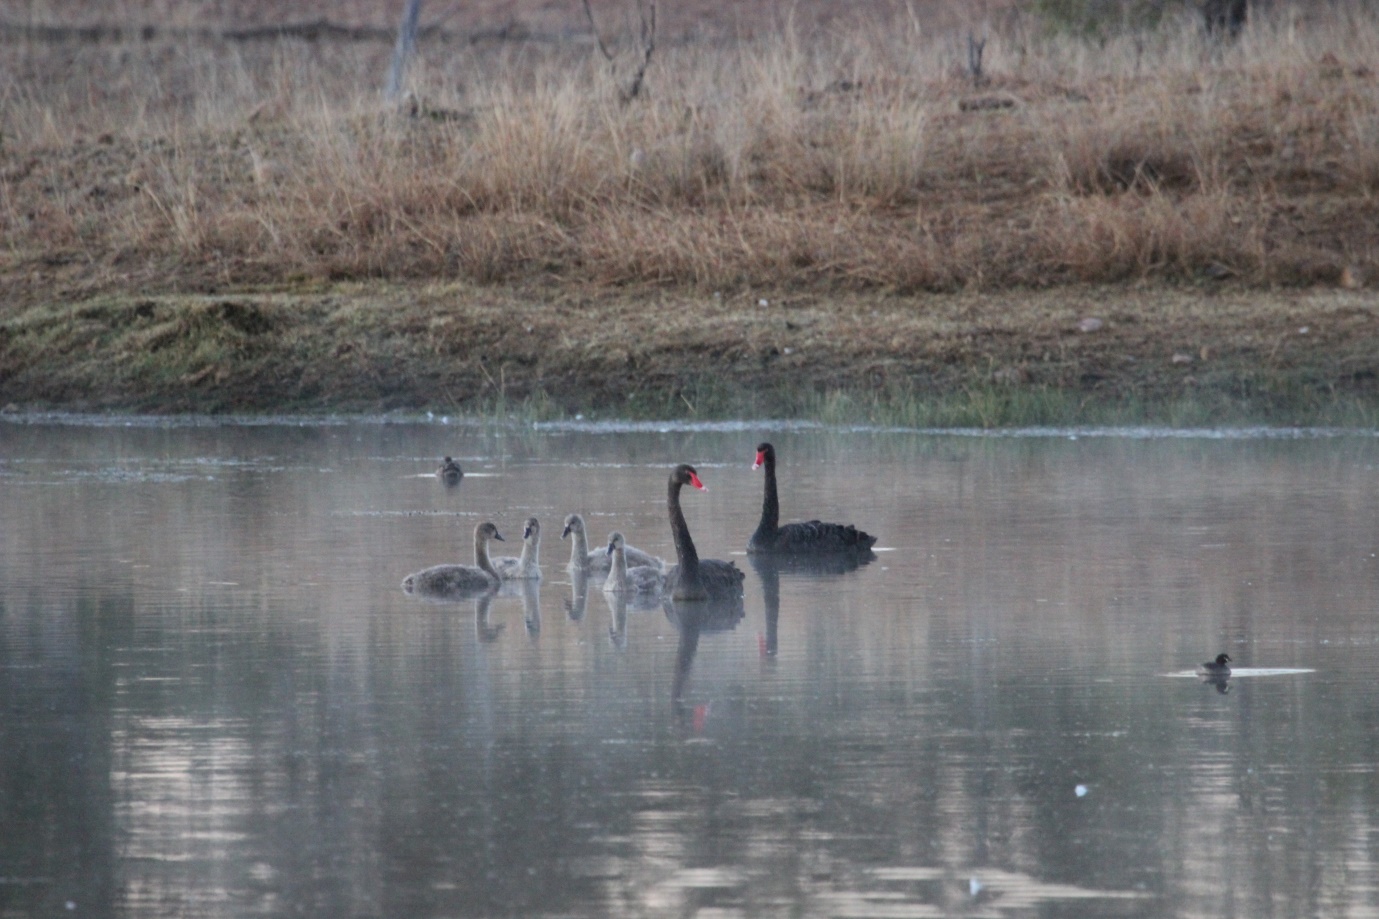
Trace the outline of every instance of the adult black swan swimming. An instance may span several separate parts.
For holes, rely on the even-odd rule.
[[[436,597],[460,597],[498,588],[500,579],[490,560],[488,545],[490,539],[504,541],[495,524],[488,522],[478,524],[474,532],[474,546],[475,566],[452,564],[437,565],[407,576],[402,583],[403,590],[412,594]]]
[[[678,563],[667,572],[665,590],[673,601],[719,600],[741,596],[745,575],[733,563],[711,559],[701,560],[698,556],[680,505],[680,491],[684,485],[691,484],[702,491],[706,488],[691,465],[681,464],[674,469],[669,478],[667,505]]]
[[[816,520],[779,525],[779,504],[775,468],[775,449],[770,443],[760,443],[753,468],[765,467],[764,496],[761,519],[747,546],[748,553],[796,554],[819,553],[869,553],[877,538],[853,526]]]

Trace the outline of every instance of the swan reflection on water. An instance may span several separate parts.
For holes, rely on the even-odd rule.
[[[489,613],[493,600],[497,595],[496,591],[490,591],[474,600],[474,621],[476,638],[482,643],[494,642],[505,627],[502,623],[492,624],[489,619]]]
[[[782,574],[820,580],[845,575],[855,571],[876,559],[876,555],[869,549],[862,553],[847,553],[830,555],[792,556],[749,554],[748,561],[761,580],[763,590],[765,627],[760,646],[762,657],[775,657],[778,649],[778,624],[780,605],[780,582]]]
[[[628,644],[627,623],[629,612],[644,612],[661,608],[663,600],[658,595],[643,593],[630,593],[599,590],[608,606],[610,618],[609,633],[612,644],[620,650],[626,650]]]
[[[492,602],[500,595],[496,586],[482,591],[465,594],[448,594],[444,595],[420,593],[413,594],[419,601],[442,608],[448,613],[472,605],[474,615],[475,633],[478,640],[482,643],[493,642],[504,629],[504,624],[492,624],[489,619]]]
[[[679,633],[672,690],[672,705],[678,715],[684,713],[684,696],[693,662],[697,652],[701,635],[733,631],[745,616],[744,602],[740,597],[705,601],[679,601],[665,599],[662,605],[667,618]]]
[[[524,622],[528,634],[534,636],[540,632],[541,626],[540,589],[541,581],[537,579],[520,579],[518,580],[506,580],[492,593],[497,597],[509,599],[521,599],[523,608]]]
[[[569,571],[571,578],[571,586],[570,595],[562,600],[569,622],[582,622],[586,612],[589,589],[590,577],[587,569],[571,567]]]
[[[611,644],[620,651],[626,650],[627,644],[627,628],[628,596],[623,593],[610,592],[602,592],[609,609],[610,621],[608,630]]]
[[[673,710],[683,720],[691,718],[695,731],[702,729],[706,706],[686,706],[685,695],[701,635],[733,631],[745,617],[743,597],[739,596],[707,601],[679,601],[667,598],[661,602],[667,618],[679,633],[675,669],[671,693]],[[749,562],[761,580],[764,602],[765,633],[761,648],[763,656],[773,657],[777,653],[780,604],[780,583],[782,575],[813,579],[837,578],[855,572],[876,558],[875,553],[867,552],[812,556],[794,556],[748,555]]]

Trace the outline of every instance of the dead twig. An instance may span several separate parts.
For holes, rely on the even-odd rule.
[[[602,38],[601,33],[595,22],[589,0],[582,0],[583,9],[589,23],[590,29],[594,36],[599,50],[610,65],[614,63],[614,55],[609,51]]]
[[[983,73],[983,54],[986,41],[985,37],[978,40],[973,33],[968,32],[967,55],[968,72],[975,87],[982,87],[986,82],[986,78]]]
[[[656,7],[654,0],[638,0],[639,26],[638,44],[639,50],[639,61],[625,85],[618,86],[619,99],[625,105],[638,97],[644,85],[645,75],[651,61],[655,47]],[[617,57],[606,45],[595,20],[589,0],[582,0],[582,6],[599,51],[608,63],[615,82],[617,84]]]

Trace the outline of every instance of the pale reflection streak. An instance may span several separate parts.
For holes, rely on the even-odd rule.
[[[1228,904],[1223,880],[1233,889],[1243,889],[1258,879],[1248,877],[1264,866],[1233,858],[1243,825],[1239,810],[1241,790],[1233,757],[1227,752],[1204,753],[1193,759],[1181,798],[1173,809],[1175,843],[1181,854],[1173,866],[1179,874],[1174,880],[1190,915],[1220,915],[1230,913],[1236,904]]]
[[[612,645],[620,650],[627,650],[627,628],[628,606],[627,597],[624,592],[612,592],[600,591],[603,595],[609,610],[609,624],[608,628],[609,638]]]
[[[809,857],[810,842],[826,851],[840,841],[794,828],[798,815],[816,808],[810,801],[721,801],[711,805],[702,788],[686,787],[676,793],[662,788],[647,797],[646,808],[636,813],[629,838],[604,840],[602,844],[628,851],[628,857],[586,861],[581,876],[602,878],[604,915],[614,916],[672,916],[720,911],[726,914],[757,915],[771,908],[788,907],[792,913],[805,916],[866,917],[1003,916],[1060,901],[1126,901],[1152,899],[1145,891],[1098,889],[1041,880],[1029,874],[986,866],[903,866],[862,868],[845,858]],[[705,855],[696,848],[697,828],[710,820],[729,824],[735,835],[721,839],[741,852],[727,863],[704,864]]]
[[[123,840],[126,867],[124,899],[134,910],[163,910],[172,902],[198,915],[228,902],[243,879],[234,876],[248,838],[243,822],[253,800],[245,780],[254,757],[242,737],[246,725],[238,719],[212,719],[201,722],[179,717],[129,715],[112,731],[111,783],[115,793],[115,815]]]

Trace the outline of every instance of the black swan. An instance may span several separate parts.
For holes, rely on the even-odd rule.
[[[465,595],[496,588],[501,581],[490,560],[488,546],[490,540],[504,541],[495,524],[485,522],[478,525],[474,532],[474,548],[475,566],[452,564],[437,565],[407,576],[402,583],[404,591],[418,595],[445,596]]]
[[[540,579],[541,575],[539,564],[540,526],[537,517],[528,517],[524,524],[523,543],[520,557],[503,556],[492,560],[493,567],[500,578],[504,580]]]
[[[806,553],[869,553],[877,538],[851,525],[823,522],[816,520],[779,525],[779,505],[775,469],[775,452],[771,443],[760,443],[753,468],[765,467],[764,497],[760,522],[746,547],[749,553],[801,554]]]
[[[1218,677],[1226,677],[1230,675],[1231,670],[1229,663],[1231,659],[1228,654],[1222,653],[1217,655],[1214,661],[1204,663],[1198,666],[1196,673],[1201,676]]]
[[[665,582],[665,573],[658,567],[640,565],[629,567],[626,555],[625,538],[621,532],[612,532],[606,553],[612,558],[610,572],[602,587],[604,591],[618,593],[653,594],[660,592]]]
[[[448,486],[458,485],[463,476],[463,471],[459,463],[449,456],[445,456],[436,473],[437,477]]]
[[[561,538],[572,537],[572,550],[569,565],[570,569],[581,569],[593,574],[604,574],[610,570],[611,560],[609,553],[602,549],[590,551],[588,545],[585,520],[581,515],[572,512],[565,519]],[[644,566],[656,568],[664,571],[664,563],[662,559],[629,545],[625,545],[625,552],[629,566],[634,567]]]
[[[707,490],[692,466],[683,463],[674,469],[668,480],[668,510],[678,563],[667,572],[665,589],[674,601],[718,600],[740,597],[745,576],[733,563],[714,559],[704,560],[699,559],[680,505],[680,490],[687,483],[701,490]]]

